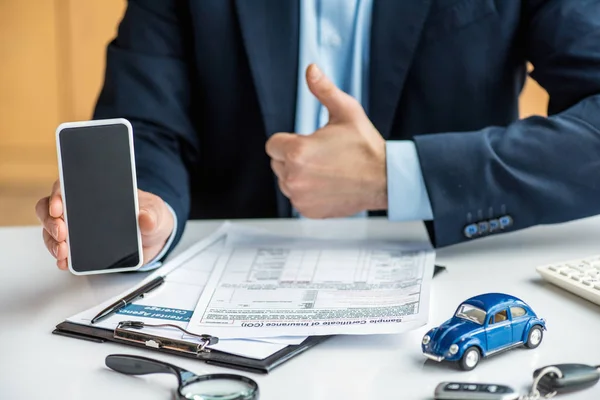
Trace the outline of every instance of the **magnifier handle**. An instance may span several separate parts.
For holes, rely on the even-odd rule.
[[[178,373],[174,368],[168,364],[162,362],[158,362],[152,359],[140,356],[120,354],[113,354],[106,357],[105,362],[106,366],[118,372],[130,375],[140,375],[156,373]]]

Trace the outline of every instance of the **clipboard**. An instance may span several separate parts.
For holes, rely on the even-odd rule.
[[[112,342],[195,359],[209,364],[253,373],[266,374],[292,358],[327,340],[331,336],[310,336],[298,345],[290,345],[263,359],[255,359],[231,354],[206,347],[218,338],[203,334],[204,340],[202,344],[167,338],[141,332],[145,323],[134,321],[122,321],[114,331],[107,329],[73,323],[68,321],[64,321],[56,326],[52,333],[57,335],[91,341],[97,343]]]

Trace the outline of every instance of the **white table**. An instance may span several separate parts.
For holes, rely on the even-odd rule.
[[[449,269],[434,279],[429,328],[448,319],[462,300],[479,293],[497,291],[513,294],[529,303],[537,313],[548,320],[548,330],[541,346],[535,350],[518,349],[484,360],[473,372],[462,372],[450,366],[425,360],[420,349],[420,341],[428,326],[401,336],[336,337],[291,360],[268,375],[247,374],[259,383],[262,400],[327,399],[430,399],[437,383],[444,380],[485,381],[508,384],[522,390],[528,389],[534,368],[554,363],[574,362],[600,364],[600,308],[590,303],[541,281],[535,270],[536,265],[600,252],[600,218],[591,218],[566,224],[534,228],[510,234],[499,235],[439,250],[436,261]],[[0,399],[171,399],[175,378],[157,375],[138,378],[121,375],[104,367],[104,356],[113,353],[134,353],[162,359],[199,373],[229,371],[193,360],[110,343],[100,344],[52,335],[52,328],[64,318],[98,303],[128,288],[142,278],[144,274],[120,274],[80,277],[58,270],[43,246],[39,227],[1,228],[2,260],[0,267]],[[422,224],[393,224],[380,220],[311,221],[269,220],[243,222],[278,232],[302,232],[325,237],[371,237],[405,239],[423,238],[425,234]],[[211,232],[219,225],[219,221],[191,222],[176,253]],[[586,391],[560,397],[566,399],[600,399],[600,385]]]

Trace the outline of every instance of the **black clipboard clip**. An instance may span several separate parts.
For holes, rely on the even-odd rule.
[[[149,324],[139,321],[120,321],[114,331],[113,336],[115,340],[119,341],[133,342],[157,349],[165,349],[192,354],[200,358],[206,355],[212,351],[206,346],[217,344],[219,341],[218,337],[204,334],[198,335],[190,332],[174,324]],[[175,328],[189,335],[200,339],[201,343],[188,342],[154,335],[139,331],[145,327],[154,327],[159,328],[164,327]]]

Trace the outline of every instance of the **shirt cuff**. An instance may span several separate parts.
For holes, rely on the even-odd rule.
[[[433,215],[429,197],[426,189],[420,164],[414,142],[410,141],[386,141],[386,156],[387,178],[388,200],[388,219],[393,221],[433,220]]]
[[[138,271],[142,272],[156,269],[162,266],[162,262],[161,260],[169,250],[173,242],[176,235],[177,229],[177,217],[174,211],[170,205],[165,202],[167,207],[173,216],[174,224],[172,233],[168,239],[160,253],[145,265],[141,267]]]

